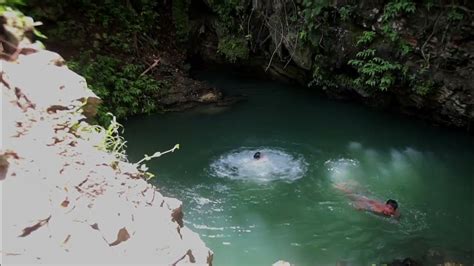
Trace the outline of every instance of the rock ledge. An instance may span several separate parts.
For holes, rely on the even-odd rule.
[[[145,181],[137,167],[100,148],[100,144],[104,139],[104,133],[85,123],[86,115],[93,115],[99,100],[88,88],[84,79],[67,68],[59,55],[48,51],[17,47],[14,57],[1,59],[0,79],[2,91],[2,141],[0,148],[0,184],[2,204],[2,241],[1,252],[3,263],[87,264],[91,263],[177,265],[195,264],[212,265],[213,254],[195,233],[183,225],[182,205],[180,201],[162,196],[155,187]]]

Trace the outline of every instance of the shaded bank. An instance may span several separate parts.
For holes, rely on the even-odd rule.
[[[473,69],[473,4],[469,1],[431,1],[395,0],[373,1],[289,1],[285,0],[243,1],[178,0],[174,1],[129,0],[118,3],[77,0],[71,1],[30,1],[28,9],[45,23],[45,33],[50,37],[46,43],[76,58],[81,58],[81,73],[96,73],[108,67],[107,61],[114,61],[112,74],[103,73],[104,79],[111,80],[106,87],[115,89],[115,93],[104,93],[106,101],[126,115],[171,110],[180,110],[205,103],[220,101],[223,95],[206,84],[189,79],[189,58],[198,58],[207,62],[231,65],[260,76],[297,82],[334,98],[362,102],[369,105],[412,115],[439,124],[458,127],[472,132],[473,111],[473,89],[470,79]],[[156,79],[157,85],[147,79],[146,86],[134,82],[136,77]],[[130,91],[136,91],[143,91],[138,100],[130,100]],[[124,79],[132,86],[133,90],[121,85]],[[104,55],[108,60],[96,60]],[[155,84],[158,89],[148,91]],[[90,70],[90,64],[98,66]]]
[[[260,69],[260,75],[285,80],[295,81],[322,91],[331,98],[356,100],[374,106],[412,115],[440,124],[462,128],[471,131],[474,118],[474,88],[471,81],[473,70],[474,44],[473,35],[474,27],[472,23],[473,7],[470,1],[457,1],[446,3],[442,1],[433,1],[422,3],[406,0],[375,1],[291,1],[279,0],[257,1],[234,1],[224,2],[203,0],[193,1],[187,6],[189,44],[184,44],[191,54],[209,62],[231,64],[243,68]]]

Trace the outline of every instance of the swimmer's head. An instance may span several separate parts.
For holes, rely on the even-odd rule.
[[[253,156],[253,158],[257,160],[261,158],[261,153],[260,152],[256,152]]]
[[[392,216],[397,214],[398,203],[394,200],[392,199],[388,199],[386,203],[384,209],[382,211],[383,214],[388,216]]]
[[[393,200],[394,199],[389,199],[388,201],[387,199],[386,205],[392,207],[394,211],[397,210],[398,206],[398,205],[397,201]]]
[[[389,200],[388,199],[386,203],[385,201],[385,206],[387,206],[391,212],[395,212],[397,210],[398,206],[398,204],[396,200],[390,199]]]

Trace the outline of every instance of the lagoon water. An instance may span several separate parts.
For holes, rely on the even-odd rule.
[[[149,162],[150,170],[157,175],[153,181],[165,195],[179,198],[184,202],[185,224],[200,235],[203,240],[215,253],[215,265],[269,265],[281,259],[299,265],[334,265],[338,262],[346,262],[352,265],[366,265],[410,257],[431,265],[443,260],[473,264],[474,237],[473,220],[474,138],[461,131],[435,127],[418,120],[370,109],[361,105],[328,100],[307,89],[266,81],[247,79],[228,73],[206,72],[199,74],[200,78],[230,94],[246,94],[249,100],[230,107],[204,106],[184,112],[135,117],[125,123],[125,136],[128,142],[129,161],[138,161],[143,155],[166,150],[179,143],[182,149]],[[392,198],[398,200],[401,217],[399,221],[356,210],[344,194],[334,188],[334,184],[346,184],[365,196],[382,201]],[[262,151],[264,161],[255,162],[252,158],[254,151]]]

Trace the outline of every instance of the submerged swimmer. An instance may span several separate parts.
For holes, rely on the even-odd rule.
[[[269,163],[269,157],[263,154],[262,152],[258,151],[256,152],[255,152],[253,156],[253,160],[250,163],[256,167],[266,167],[270,166]]]
[[[261,157],[261,152],[256,152],[253,156],[253,157],[255,160],[259,160]]]
[[[334,185],[334,187],[342,191],[347,194],[349,198],[353,201],[354,207],[359,210],[363,210],[388,217],[392,217],[397,219],[401,216],[398,210],[398,204],[396,200],[390,199],[384,203],[379,201],[373,200],[361,195],[359,195],[345,186],[343,185]]]
[[[249,162],[252,163],[249,165],[260,166],[262,165],[262,162],[267,161],[267,158],[262,155],[261,152],[258,151],[254,153],[253,158],[254,160]],[[234,172],[238,172],[239,170],[240,169],[236,166],[233,166],[229,169]]]

